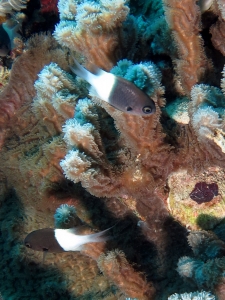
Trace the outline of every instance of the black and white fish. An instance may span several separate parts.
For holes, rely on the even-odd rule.
[[[82,226],[77,228],[65,229],[59,229],[47,228],[36,230],[28,234],[25,239],[24,243],[26,247],[36,251],[41,251],[46,253],[49,252],[56,253],[68,251],[79,251],[83,250],[85,244],[91,243],[104,242],[111,238],[106,234],[111,228],[105,230],[100,232],[86,235],[80,235]]]
[[[76,75],[82,78],[88,82],[92,87],[90,90],[90,94],[96,96],[102,100],[107,102],[114,107],[119,110],[133,115],[139,115],[144,116],[153,114],[155,111],[155,104],[153,100],[133,83],[125,79],[105,71],[96,67],[94,74],[89,71],[82,66],[74,59],[74,66],[70,68]]]

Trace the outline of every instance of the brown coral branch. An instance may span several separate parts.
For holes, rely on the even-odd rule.
[[[154,299],[155,292],[155,288],[153,286],[151,282],[147,282],[143,274],[136,271],[129,263],[126,258],[124,253],[116,249],[115,251],[111,251],[106,254],[101,255],[98,260],[98,265],[101,270],[104,274],[106,276],[110,279],[128,296],[133,298],[137,298],[140,300],[149,300]]]
[[[212,36],[211,40],[213,44],[214,47],[218,50],[225,56],[225,41],[224,43],[225,37],[225,9],[223,8],[224,4],[223,5],[224,0],[216,0],[214,4],[214,9],[215,11],[218,16],[218,18],[217,22],[210,27],[210,32]]]
[[[179,75],[184,91],[189,94],[192,87],[193,86],[202,79],[206,71],[210,66],[210,62],[207,62],[205,54],[203,48],[203,43],[202,39],[199,34],[201,29],[200,16],[200,9],[196,4],[196,0],[186,0],[182,1],[174,0],[164,0],[166,16],[168,24],[172,31],[175,40],[177,45],[178,53],[179,58],[174,60],[177,72]]]
[[[2,147],[4,131],[7,127],[11,120],[16,114],[17,110],[25,103],[30,103],[35,95],[34,82],[37,78],[37,75],[44,66],[52,61],[58,62],[61,66],[67,69],[68,67],[66,63],[65,55],[57,44],[50,35],[36,35],[29,40],[27,44],[27,48],[20,57],[16,59],[12,67],[8,84],[4,88],[0,94],[0,127],[1,145]]]
[[[74,46],[76,50],[83,54],[87,59],[89,61],[98,66],[107,70],[110,70],[115,64],[118,58],[116,55],[119,51],[119,41],[116,33],[106,33],[96,34],[88,32],[83,31],[77,33],[74,37]]]

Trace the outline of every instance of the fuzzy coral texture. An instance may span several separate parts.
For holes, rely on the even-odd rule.
[[[13,11],[19,11],[23,9],[24,8],[26,8],[27,0],[1,0],[0,3],[0,17],[4,17],[6,14],[13,13]]]
[[[60,0],[58,6],[60,19],[52,35],[42,33],[29,39],[23,52],[12,64],[9,80],[0,93],[0,140],[1,146],[0,169],[1,230],[0,243],[3,255],[1,266],[8,278],[6,288],[0,283],[0,290],[4,298],[19,299],[21,293],[26,297],[35,292],[37,299],[119,299],[159,300],[170,299],[224,299],[225,244],[223,231],[224,223],[223,207],[225,187],[217,172],[209,171],[216,167],[224,175],[225,161],[225,78],[223,40],[224,13],[222,1],[216,0],[209,9],[201,13],[197,1],[159,0],[138,1],[112,0],[89,1],[79,0]],[[70,71],[74,57],[90,71],[95,71],[94,65],[132,82],[147,94],[155,102],[156,112],[149,116],[130,115],[118,110],[88,91],[90,85]],[[22,247],[22,240],[26,234],[35,229],[54,226],[53,214],[57,229],[85,225],[100,230],[110,228],[112,237],[106,244],[98,243],[90,244],[80,253],[48,254],[44,265],[37,266],[43,260],[38,254]],[[194,225],[186,224],[180,220],[178,205],[184,194],[193,189],[188,183],[188,176],[194,180],[201,177],[205,172],[206,184],[218,183],[218,194],[204,206],[204,213],[210,212],[213,218],[198,215],[198,231],[193,231]],[[179,185],[185,190],[171,199],[172,191],[176,191],[176,178],[181,171],[188,174]],[[191,202],[191,206],[200,210],[205,203]],[[29,278],[29,287],[25,292],[23,283]],[[14,264],[18,275],[10,275]],[[9,286],[18,278],[14,289]],[[188,215],[188,205],[183,200]],[[12,264],[6,264],[13,257]]]

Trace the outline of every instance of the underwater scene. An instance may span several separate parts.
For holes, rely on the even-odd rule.
[[[0,0],[0,300],[9,300],[225,300],[225,8],[225,0],[23,0]]]

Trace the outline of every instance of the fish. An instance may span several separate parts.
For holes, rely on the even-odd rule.
[[[96,96],[102,100],[106,101],[112,106],[117,109],[123,112],[133,115],[137,115],[141,116],[152,115],[156,110],[154,101],[146,94],[133,83],[123,78],[107,72],[95,66],[94,66],[94,73],[92,73],[79,64],[77,60],[74,57],[74,66],[70,67],[72,72],[83,79],[87,81],[91,86],[90,90],[90,94]]]
[[[40,229],[33,231],[26,236],[24,240],[24,244],[26,247],[36,251],[41,251],[45,253],[49,252],[53,253],[57,253],[69,251],[81,251],[84,249],[84,245],[89,243],[104,242],[111,238],[110,236],[106,234],[112,227],[100,232],[86,235],[81,235],[82,230],[83,226],[67,229],[60,229],[48,228]]]
[[[200,7],[201,13],[203,13],[208,10],[210,10],[208,9],[212,6],[213,0],[199,0],[198,3],[198,4]]]

